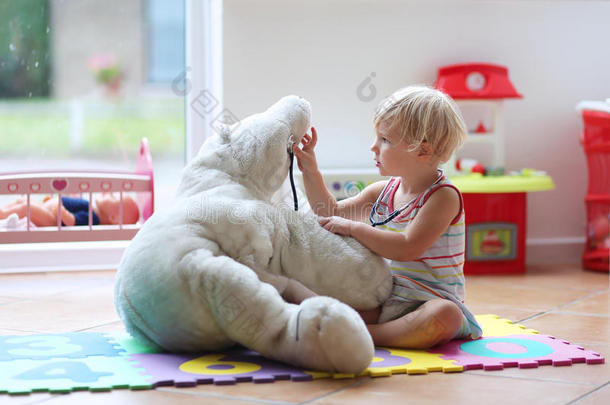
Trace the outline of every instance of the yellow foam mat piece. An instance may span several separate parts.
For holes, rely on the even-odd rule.
[[[463,367],[459,365],[453,360],[443,360],[440,354],[431,353],[425,350],[409,350],[381,347],[377,347],[372,364],[359,375],[375,377],[390,376],[394,374],[426,374],[430,372],[463,372]],[[521,334],[539,334],[536,330],[527,328],[511,321],[492,314],[475,315],[482,328],[484,337],[497,337]],[[357,377],[355,374],[334,373],[311,371],[305,371],[315,379],[324,378],[344,379]]]
[[[511,321],[492,314],[487,314],[483,315],[476,315],[475,317],[483,329],[483,337],[492,337],[490,336],[498,337],[519,334],[539,334],[537,330],[527,328],[524,326],[516,324]]]

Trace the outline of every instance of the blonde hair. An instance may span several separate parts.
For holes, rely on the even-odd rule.
[[[386,123],[390,131],[397,131],[400,135],[400,139],[408,142],[410,150],[416,150],[424,141],[432,148],[433,154],[439,157],[443,163],[450,158],[453,152],[463,144],[467,134],[467,129],[458,107],[450,97],[440,91],[424,86],[409,86],[398,90],[381,102],[376,111],[373,119],[374,127],[378,128],[381,123]]]

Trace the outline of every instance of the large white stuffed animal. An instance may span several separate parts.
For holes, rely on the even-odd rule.
[[[173,352],[192,352],[222,349],[237,343],[257,351],[267,357],[307,368],[357,374],[372,362],[374,347],[363,321],[352,308],[369,309],[376,307],[388,297],[391,289],[391,277],[387,263],[354,240],[330,233],[319,225],[315,216],[272,205],[269,200],[288,175],[290,160],[287,150],[290,142],[299,142],[310,126],[310,104],[303,98],[288,95],[262,113],[251,116],[207,140],[198,154],[185,169],[172,208],[154,213],[142,227],[125,252],[118,270],[115,288],[115,306],[128,331],[142,342]],[[310,298],[297,305],[285,302],[280,294],[303,285],[323,296]]]

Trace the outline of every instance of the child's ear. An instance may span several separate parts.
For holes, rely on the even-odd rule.
[[[425,141],[424,141],[419,145],[418,149],[418,153],[417,156],[419,157],[426,158],[430,157],[433,155],[433,151],[429,144]]]

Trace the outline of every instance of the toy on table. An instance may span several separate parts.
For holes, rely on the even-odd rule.
[[[480,121],[475,131],[475,133],[479,134],[483,134],[489,132],[482,121]]]
[[[479,173],[483,175],[486,174],[486,170],[484,166],[476,160],[472,159],[465,159],[459,158],[455,164],[455,168],[460,172],[465,174],[470,173]]]

